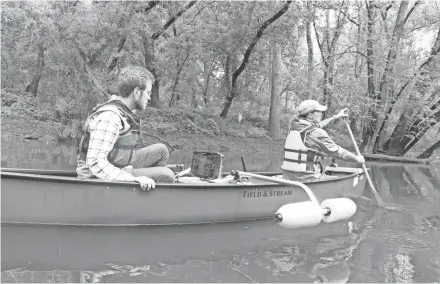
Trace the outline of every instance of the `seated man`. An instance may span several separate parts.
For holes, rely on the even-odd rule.
[[[320,105],[316,100],[305,100],[298,107],[298,117],[292,121],[285,145],[284,161],[281,167],[283,170],[283,178],[290,180],[295,180],[303,182],[318,180],[326,176],[321,173],[322,167],[320,162],[325,154],[342,160],[361,163],[365,163],[364,156],[358,156],[337,145],[330,137],[327,132],[323,129],[338,119],[344,117],[348,117],[348,109],[343,109],[336,115],[326,120],[322,121],[323,112],[327,110],[326,106]]]
[[[79,144],[77,173],[79,178],[89,178],[96,177],[102,179],[116,181],[131,181],[139,183],[143,190],[154,188],[156,182],[174,182],[174,172],[166,166],[169,156],[168,148],[162,144],[156,144],[136,150],[135,147],[140,134],[140,118],[132,110],[145,110],[150,97],[152,85],[155,79],[147,69],[134,65],[121,69],[115,84],[117,94],[105,103],[99,105],[90,111],[84,125],[82,138]]]

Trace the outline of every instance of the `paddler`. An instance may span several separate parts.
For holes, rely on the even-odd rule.
[[[108,101],[93,108],[89,113],[84,125],[82,138],[79,144],[77,160],[78,164],[77,171],[79,178],[91,178],[96,177],[104,180],[137,182],[144,191],[155,187],[155,182],[162,182],[173,183],[175,179],[173,171],[166,167],[170,152],[164,144],[158,143],[139,149],[135,149],[140,133],[140,117],[132,111],[137,110],[145,110],[150,99],[152,85],[156,79],[146,68],[135,66],[129,66],[120,70],[114,85],[116,94]]]
[[[332,117],[322,121],[323,113],[327,110],[327,106],[321,105],[317,100],[305,100],[299,106],[297,110],[298,116],[293,119],[290,125],[289,133],[286,140],[284,148],[284,160],[282,165],[283,175],[285,179],[304,182],[317,180],[327,177],[322,171],[322,166],[321,162],[324,156],[329,156],[350,162],[365,163],[365,158],[361,155],[358,156],[341,147],[335,143],[324,128],[325,128],[342,118],[348,117],[348,108],[344,109]]]

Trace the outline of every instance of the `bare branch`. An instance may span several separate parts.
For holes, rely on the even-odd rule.
[[[184,13],[194,5],[197,1],[192,1],[188,4],[175,15],[176,16],[171,17],[165,25],[151,36],[152,39],[155,40],[164,33],[165,30],[171,25]]]
[[[349,15],[340,9],[340,12],[351,22],[357,26],[360,26],[360,24],[355,21],[356,20],[351,19]]]
[[[412,8],[410,9],[403,22],[403,23],[407,23],[406,22],[412,13],[415,9],[420,3],[420,0],[417,0],[414,4]]]
[[[206,5],[204,6],[200,9],[198,11],[194,16],[191,22],[195,22],[194,21],[197,17],[197,15],[198,17],[201,13],[207,6]]]
[[[367,58],[367,56],[361,52],[357,51],[352,51],[348,50],[352,48],[352,46],[351,46],[344,51],[333,55],[328,57],[326,60],[330,59],[333,57],[339,57],[345,54],[350,54],[355,53],[353,54],[358,54],[366,58]],[[322,60],[322,61],[314,65],[312,68],[314,68],[322,64],[325,60]]]
[[[118,59],[119,59],[119,55],[122,50],[127,38],[127,36],[125,33],[119,40],[116,53],[112,54],[111,60],[108,66],[107,71],[109,73],[116,67]]]
[[[149,1],[147,7],[141,9],[137,9],[136,12],[136,13],[143,12],[147,12],[156,6],[159,2],[160,1]]]
[[[409,31],[409,33],[422,29],[426,28],[426,26],[417,26],[419,27],[415,27]],[[427,26],[434,25],[440,22],[440,20],[434,20],[436,21],[429,22],[427,25]]]
[[[392,1],[385,9],[385,11],[387,11],[392,8]]]
[[[342,26],[345,24],[341,19],[340,15],[341,15],[343,4],[344,3],[342,3],[337,19],[337,24],[336,29],[334,33],[331,45],[331,50],[333,50],[336,43],[340,35]]]
[[[322,60],[324,61],[326,60],[325,55],[323,51],[322,44],[321,44],[319,35],[317,31],[316,24],[315,20],[314,22],[313,20],[313,24],[315,32],[317,43],[320,50],[321,56],[322,56]]]

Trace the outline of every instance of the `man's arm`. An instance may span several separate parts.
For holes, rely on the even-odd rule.
[[[335,143],[325,130],[318,128],[308,134],[307,139],[310,139],[310,142],[316,146],[311,148],[318,148],[322,152],[330,156],[343,160],[353,162],[358,162],[358,157],[354,154],[343,148]]]
[[[348,117],[349,110],[348,108],[344,108],[337,114],[325,120],[324,120],[317,124],[317,126],[324,129],[337,121],[341,118],[346,117]]]
[[[110,152],[113,148],[119,136],[119,131],[122,127],[121,120],[118,115],[111,111],[105,111],[90,121],[90,139],[86,162],[92,174],[101,179],[107,180],[124,181],[134,181],[134,177],[128,173],[110,163],[107,158]]]
[[[317,125],[319,128],[323,128],[323,129],[329,126],[334,123],[337,119],[336,115],[326,119],[318,123]]]

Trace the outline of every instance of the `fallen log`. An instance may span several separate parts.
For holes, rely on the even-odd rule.
[[[407,163],[424,164],[428,164],[432,160],[430,159],[422,159],[406,157],[392,156],[381,154],[361,154],[365,157],[366,161],[374,161],[395,162]]]

